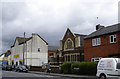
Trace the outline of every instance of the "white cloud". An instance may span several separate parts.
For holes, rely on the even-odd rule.
[[[117,8],[118,0],[91,0],[93,1],[89,0],[24,0],[26,1],[16,2],[7,2],[3,4],[3,27],[3,42],[9,36],[11,36],[11,42],[7,42],[12,44],[9,45],[12,45],[14,40],[16,36],[22,36],[22,35],[24,31],[30,36],[30,34],[34,32],[38,33],[44,38],[48,41],[48,43],[52,45],[59,44],[59,40],[63,38],[62,37],[67,27],[71,28],[72,31],[77,33],[88,34],[94,31],[95,29],[95,25],[98,23],[99,23],[106,26],[112,24],[117,23],[118,15]],[[97,21],[96,17],[99,17],[98,21]],[[6,30],[7,28],[7,32]]]

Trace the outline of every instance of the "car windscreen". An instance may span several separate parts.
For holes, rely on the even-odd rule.
[[[120,69],[120,63],[117,63],[117,67],[115,68]]]
[[[7,67],[11,67],[9,64]]]

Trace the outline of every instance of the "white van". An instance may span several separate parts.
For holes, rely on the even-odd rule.
[[[102,58],[99,62],[97,68],[97,72],[96,76],[102,79],[120,79],[120,58]]]

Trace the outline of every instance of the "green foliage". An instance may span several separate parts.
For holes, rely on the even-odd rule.
[[[69,73],[83,75],[96,75],[97,69],[97,63],[95,62],[79,62],[75,63],[63,63],[61,66],[62,71],[63,69],[63,73]]]
[[[67,73],[67,74],[71,73],[71,64],[73,63],[67,63],[69,62],[65,63],[64,63],[61,65],[61,69],[63,73]]]
[[[83,62],[79,63],[74,63],[71,65],[72,73],[74,74],[87,75],[96,75],[97,69],[97,63],[93,62]]]

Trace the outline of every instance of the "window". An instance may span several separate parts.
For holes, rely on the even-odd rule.
[[[38,52],[40,52],[40,48],[38,48]]]
[[[117,63],[117,69],[120,69],[120,63]]]
[[[110,35],[110,43],[116,43],[116,35]]]
[[[92,39],[92,46],[96,46],[96,39]]]
[[[71,49],[72,47],[72,41],[68,40],[67,43],[67,49]]]
[[[92,39],[92,46],[96,46],[101,45],[101,39],[99,38],[94,38],[96,39]]]
[[[77,61],[77,55],[71,55],[71,62],[73,62]]]
[[[100,38],[97,38],[97,45],[100,45],[101,43],[101,42]]]
[[[66,55],[65,57],[65,62],[69,61],[68,60],[68,57]]]
[[[100,62],[98,61],[102,58],[91,58],[91,61],[94,62]]]

